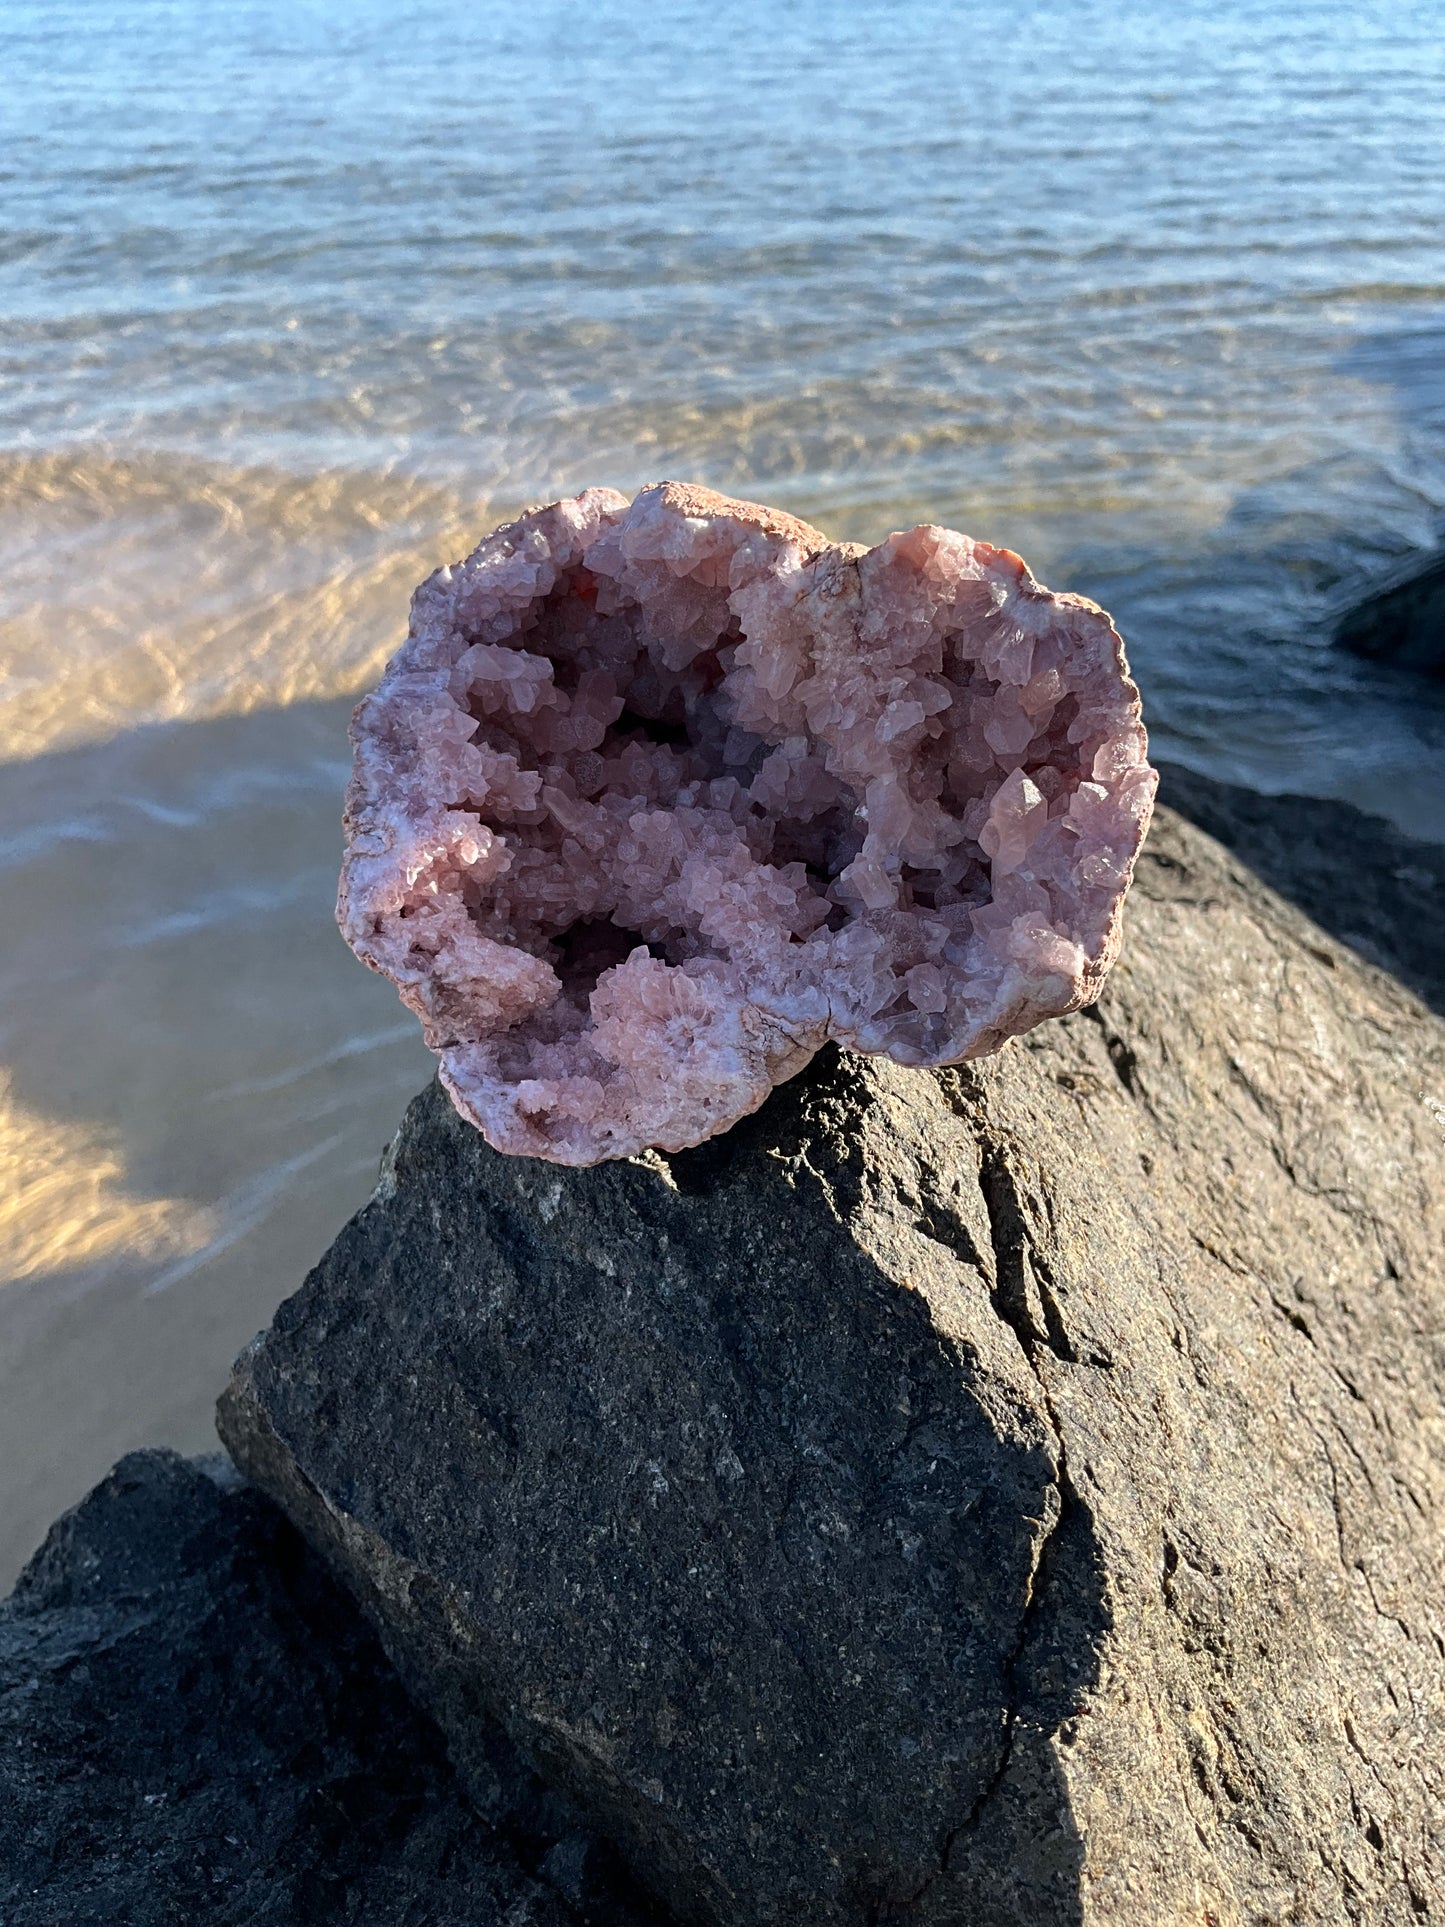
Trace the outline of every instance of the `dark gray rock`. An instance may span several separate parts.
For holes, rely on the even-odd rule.
[[[1167,763],[1161,765],[1161,795],[1165,802],[1238,856],[1254,874],[1367,961],[1388,971],[1445,1016],[1445,845],[1410,838],[1386,821],[1333,801],[1291,795],[1267,796]]]
[[[679,1913],[717,1923],[1191,1924],[1409,1922],[1445,1909],[1445,1029],[1414,997],[1275,896],[1218,844],[1164,811],[1141,861],[1122,959],[1098,1008],[1039,1030],[983,1064],[931,1075],[827,1053],[753,1118],[698,1151],[578,1172],[495,1156],[433,1088],[408,1113],[375,1195],[238,1368],[221,1408],[222,1436],[347,1580],[483,1798],[493,1720],[584,1807]]]
[[[1422,558],[1413,557],[1345,612],[1335,623],[1335,641],[1355,654],[1436,675],[1445,675],[1445,549]]]
[[[176,1927],[372,1923],[377,1927],[563,1927],[589,1919],[640,1927],[644,1916],[599,1893],[596,1847],[574,1835],[563,1900],[545,1862],[560,1851],[556,1802],[513,1766],[507,1804],[524,1824],[504,1839],[461,1797],[437,1731],[408,1701],[369,1628],[274,1507],[219,1460],[209,1469],[163,1452],[133,1454],[55,1528],[0,1611],[0,1917],[4,1927]]]

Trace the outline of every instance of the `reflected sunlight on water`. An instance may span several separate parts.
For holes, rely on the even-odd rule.
[[[126,1194],[124,1167],[115,1147],[84,1126],[64,1124],[29,1113],[12,1098],[8,1076],[0,1080],[0,1267],[8,1284],[68,1269],[89,1267],[124,1256],[142,1264],[160,1263],[170,1270],[206,1248],[216,1234],[215,1213],[180,1200],[135,1198]]]

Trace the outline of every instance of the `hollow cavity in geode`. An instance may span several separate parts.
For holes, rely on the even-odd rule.
[[[1120,911],[1156,787],[1118,633],[1093,603],[1041,589],[1017,556],[935,526],[916,527],[864,552],[765,508],[668,482],[627,498],[599,489],[520,517],[418,588],[408,639],[358,712],[338,921],[357,955],[392,979],[420,1019],[457,1108],[499,1149],[575,1165],[697,1143],[746,1115],[829,1039],[917,1066],[978,1057],[1042,1020],[1093,1000],[1118,945]]]

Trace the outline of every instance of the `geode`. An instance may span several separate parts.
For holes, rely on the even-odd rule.
[[[1017,555],[932,525],[894,534],[872,549],[836,543],[789,515],[673,482],[626,497],[601,488],[523,515],[417,589],[408,639],[356,714],[338,923],[358,956],[392,979],[420,1019],[455,1106],[500,1150],[576,1165],[696,1144],[745,1116],[829,1040],[921,1067],[983,1055],[1042,1020],[1093,1001],[1118,948],[1121,908],[1157,786],[1121,641],[1106,613],[1085,599],[1043,590]]]

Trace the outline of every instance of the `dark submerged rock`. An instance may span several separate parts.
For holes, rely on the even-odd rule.
[[[563,1927],[582,1919],[639,1927],[644,1919],[606,1893],[595,1847],[553,1798],[498,1754],[494,1776],[516,1828],[506,1838],[461,1796],[437,1731],[409,1702],[368,1626],[272,1504],[218,1459],[206,1468],[161,1451],[133,1454],[53,1529],[0,1611],[0,1913],[4,1927],[143,1927],[221,1923],[261,1927],[363,1922],[382,1927]]]
[[[1415,556],[1338,618],[1334,632],[1336,642],[1358,655],[1388,661],[1400,667],[1421,670],[1434,675],[1445,675],[1445,549],[1421,558]]]
[[[1217,844],[1165,811],[1141,860],[1123,957],[1101,1003],[973,1066],[930,1075],[829,1053],[731,1133],[695,1151],[575,1172],[494,1154],[433,1088],[408,1113],[373,1199],[241,1363],[220,1408],[223,1438],[354,1589],[482,1804],[494,1798],[496,1726],[622,1846],[639,1876],[686,1917],[720,1923],[1107,1923],[1412,1921],[1445,1906],[1445,1463],[1438,1448],[1445,1422],[1445,1028],[1408,992],[1282,901]]]

